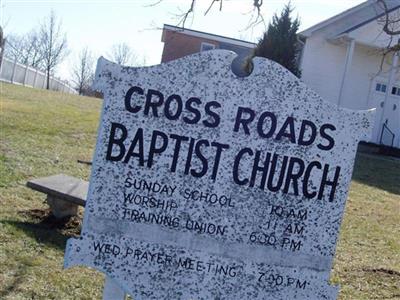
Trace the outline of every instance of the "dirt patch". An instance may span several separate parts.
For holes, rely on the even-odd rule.
[[[20,211],[19,215],[30,218],[37,224],[42,228],[53,229],[58,230],[62,234],[68,236],[79,236],[81,231],[82,217],[78,215],[79,216],[73,216],[65,217],[61,219],[57,219],[51,212],[50,209],[33,209],[31,210]]]
[[[362,270],[366,272],[379,273],[383,274],[399,276],[400,278],[400,272],[394,270],[382,268],[365,268]]]

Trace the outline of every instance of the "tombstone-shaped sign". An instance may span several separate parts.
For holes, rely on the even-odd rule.
[[[164,64],[141,68],[124,67],[100,58],[96,73],[96,87],[104,93],[104,101],[81,237],[68,240],[65,257],[65,266],[86,265],[101,271],[125,292],[137,299],[335,299],[339,289],[328,283],[354,162],[358,141],[369,138],[373,111],[350,111],[326,102],[283,67],[266,59],[255,58],[252,74],[241,79],[231,72],[231,64],[236,54],[228,51],[207,51]]]

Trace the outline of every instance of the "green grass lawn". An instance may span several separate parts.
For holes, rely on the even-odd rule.
[[[77,163],[78,159],[91,160],[94,147],[101,104],[102,100],[28,88],[0,83],[0,129],[1,133],[0,152],[0,299],[100,299],[103,283],[103,276],[95,271],[85,268],[62,269],[65,243],[71,232],[45,223],[38,215],[45,209],[44,196],[25,187],[26,179],[61,173],[88,179],[90,167]],[[332,281],[341,285],[340,299],[400,299],[400,160],[366,153],[358,153],[353,179],[337,249]]]

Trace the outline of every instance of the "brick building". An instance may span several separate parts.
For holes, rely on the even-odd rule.
[[[256,45],[255,43],[208,33],[169,25],[164,25],[161,41],[164,42],[164,47],[161,62],[164,63],[185,56],[199,52],[215,49],[223,49],[232,51],[238,54],[238,58],[233,61],[232,65],[233,71],[237,74],[243,74],[241,67],[244,58],[248,56]]]

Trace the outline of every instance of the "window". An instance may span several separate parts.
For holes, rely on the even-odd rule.
[[[395,86],[393,86],[391,94],[393,95],[400,96],[400,88]]]
[[[377,83],[376,86],[375,90],[378,92],[380,92],[385,93],[386,91],[387,86],[386,85],[381,83]]]
[[[201,44],[201,48],[200,50],[201,52],[215,49],[215,45],[210,43],[202,42]]]

